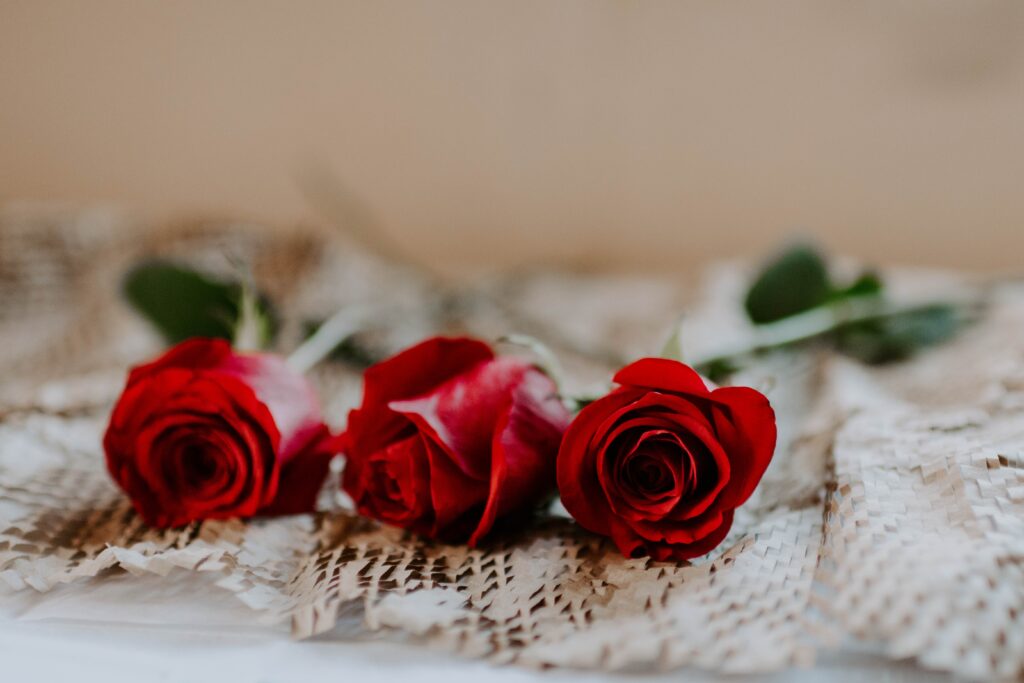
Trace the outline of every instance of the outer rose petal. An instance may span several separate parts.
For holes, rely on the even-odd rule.
[[[360,408],[349,412],[347,431],[350,436],[346,449],[349,466],[370,455],[400,436],[408,424],[408,420],[394,413],[388,406],[389,402],[421,396],[454,377],[494,357],[490,347],[474,339],[437,337],[429,339],[371,367],[364,374],[364,394]]]
[[[672,560],[677,561],[687,560],[703,556],[718,546],[728,534],[733,522],[734,512],[731,510],[723,513],[721,523],[717,528],[700,540],[687,544],[656,544],[649,546],[651,556],[660,561]]]
[[[478,364],[465,372],[449,379],[422,396],[388,403],[390,409],[409,418],[420,431],[435,439],[466,474],[475,478],[487,478],[492,459],[492,444],[501,415],[510,403],[512,393],[532,368],[529,363],[515,357],[503,357]]]
[[[175,368],[194,371],[218,367],[232,352],[230,344],[223,339],[207,338],[193,338],[180,343],[170,349],[161,356],[149,363],[137,366],[130,371],[127,384],[132,385],[144,378],[166,369]]]
[[[268,506],[260,510],[260,514],[269,516],[295,514],[312,511],[315,507],[319,492],[327,476],[331,460],[341,449],[341,438],[331,433],[326,426],[321,425],[320,429],[304,447],[283,464],[279,478],[277,494]]]
[[[705,397],[709,394],[708,386],[698,373],[688,366],[677,361],[660,358],[645,358],[634,362],[618,371],[612,380],[620,385],[646,388],[661,392],[670,392]]]
[[[435,518],[429,536],[455,542],[463,540],[473,531],[484,508],[489,494],[489,481],[485,479],[476,479],[469,476],[455,464],[448,453],[433,438],[423,437],[427,451],[430,468],[430,483],[431,501]]]
[[[278,456],[281,463],[286,463],[299,452],[315,437],[321,433],[324,425],[319,400],[311,384],[307,378],[288,367],[283,358],[270,354],[231,354],[215,369],[227,376],[235,377],[250,387],[258,400],[268,408],[281,435]]]
[[[556,464],[558,490],[563,504],[576,521],[587,530],[606,535],[610,534],[614,515],[609,507],[597,474],[597,449],[592,447],[592,437],[605,420],[635,400],[638,396],[634,391],[620,388],[584,407],[570,424],[563,437]]]
[[[364,375],[364,394],[362,408],[366,409],[375,406],[384,406],[389,402],[422,395],[442,383],[482,362],[492,359],[494,355],[490,348],[482,342],[468,338],[452,338],[437,337],[431,338],[369,368]]]
[[[646,554],[656,561],[678,561],[687,560],[703,556],[718,546],[727,535],[733,522],[734,512],[731,510],[722,514],[716,526],[701,539],[690,543],[668,543],[644,539],[626,524],[618,520],[614,523],[610,536],[621,553],[626,557],[637,558]]]
[[[121,437],[121,444],[129,451],[133,433],[177,392],[193,378],[194,372],[182,369],[171,369],[161,373],[160,382],[129,382],[114,407],[108,426],[105,439],[114,439]]]
[[[526,372],[500,417],[492,438],[491,457],[490,496],[481,518],[468,543],[473,548],[490,531],[496,519],[518,511],[525,511],[555,486],[555,461],[561,437],[572,417],[557,395],[557,387],[550,378],[532,367]]]
[[[673,544],[690,544],[700,541],[720,525],[724,512],[708,512],[700,516],[680,522],[668,521],[661,523],[642,520],[631,520],[628,524],[642,537],[651,541],[663,541]]]
[[[358,467],[363,460],[390,443],[409,435],[414,429],[407,418],[396,413],[385,407],[353,409],[349,412],[344,451],[347,457],[346,471],[350,467]]]
[[[727,387],[716,389],[713,393],[715,426],[720,440],[733,461],[735,473],[721,496],[722,506],[735,508],[744,503],[750,496],[760,481],[773,456],[777,435],[774,411],[767,398],[755,390],[745,387]]]

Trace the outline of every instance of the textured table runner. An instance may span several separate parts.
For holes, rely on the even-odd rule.
[[[984,320],[948,344],[900,365],[872,369],[818,349],[771,355],[738,378],[766,390],[778,412],[781,444],[760,488],[739,514],[727,540],[707,557],[684,565],[625,559],[607,542],[581,531],[556,512],[534,529],[475,550],[432,543],[353,516],[330,481],[318,514],[251,521],[212,521],[166,532],[147,528],[107,478],[99,439],[128,367],[159,349],[157,338],[118,300],[118,278],[138,258],[171,255],[217,270],[242,259],[288,314],[281,345],[295,344],[305,319],[320,319],[354,302],[396,311],[372,342],[392,351],[438,330],[464,330],[488,337],[519,331],[552,341],[579,388],[607,379],[616,362],[653,352],[684,308],[686,290],[667,279],[536,273],[478,281],[457,307],[437,305],[439,286],[419,272],[381,262],[333,236],[313,231],[270,234],[242,226],[191,225],[132,231],[109,213],[6,213],[0,219],[0,580],[15,588],[41,591],[112,571],[165,574],[174,570],[209,572],[267,623],[288,620],[299,639],[329,630],[342,612],[361,611],[364,626],[468,656],[524,665],[619,669],[695,666],[723,672],[760,672],[813,663],[816,652],[856,638],[877,645],[888,655],[976,678],[1024,676],[1024,288],[997,287]],[[714,268],[689,303],[684,346],[696,354],[748,334],[738,303],[744,275],[738,266]],[[315,373],[329,419],[339,427],[361,391],[358,371],[335,363]],[[891,277],[909,288],[958,287],[954,275],[900,272]]]

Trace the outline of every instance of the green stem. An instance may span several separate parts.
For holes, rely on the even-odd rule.
[[[291,353],[287,359],[287,364],[300,373],[305,373],[328,356],[343,340],[364,328],[371,318],[371,312],[367,309],[359,306],[342,309],[329,318],[311,335]]]
[[[700,372],[707,374],[716,368],[735,366],[741,361],[764,353],[820,339],[838,331],[845,327],[859,324],[885,321],[892,318],[920,313],[936,306],[949,306],[949,302],[930,302],[910,304],[893,304],[877,297],[872,296],[848,299],[801,313],[776,322],[757,326],[754,342],[696,361],[693,365]],[[972,302],[960,306],[967,318],[979,302]]]
[[[259,301],[252,288],[243,284],[241,296],[239,303],[239,313],[233,334],[232,345],[236,350],[245,352],[252,351],[257,351],[262,348],[267,336],[267,322],[261,314],[259,308]]]

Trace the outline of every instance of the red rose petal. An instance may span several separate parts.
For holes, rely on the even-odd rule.
[[[570,424],[563,437],[556,464],[558,489],[563,505],[582,527],[599,534],[608,535],[615,516],[609,507],[597,473],[597,449],[591,447],[592,436],[605,421],[636,399],[636,392],[626,389],[619,389],[585,406]]]
[[[628,520],[629,526],[645,539],[651,541],[666,542],[674,544],[689,544],[701,540],[720,525],[724,512],[709,511],[698,517],[683,521],[665,520],[654,521],[640,520]]]
[[[455,338],[435,337],[422,342],[398,354],[367,369],[364,375],[364,390],[363,407],[383,406],[392,401],[419,396],[476,365],[494,357],[493,351],[484,343],[470,338]]]
[[[467,543],[473,548],[490,531],[496,519],[531,506],[555,487],[555,462],[562,434],[570,420],[570,413],[557,397],[557,388],[551,378],[530,367],[512,393],[510,401],[502,412],[495,430],[491,450],[490,495],[480,521]]]
[[[661,561],[681,561],[693,559],[705,555],[718,547],[728,534],[731,528],[734,515],[733,510],[722,513],[720,525],[700,540],[689,544],[654,544],[648,547],[652,557]]]
[[[389,409],[410,419],[422,431],[438,441],[467,475],[482,479],[488,478],[492,456],[492,444],[501,414],[511,399],[512,392],[532,367],[529,363],[515,357],[503,357],[479,364],[441,384],[422,396],[388,403]]]
[[[290,506],[313,497],[326,475],[328,455],[311,446],[325,431],[316,397],[307,379],[289,369],[281,357],[265,354],[235,354],[224,340],[196,339],[183,342],[152,362],[133,369],[103,438],[108,468],[147,521],[158,526],[179,525],[195,519],[253,515],[276,498],[282,468],[299,454],[316,451],[316,466],[305,467],[301,478],[288,480],[296,487]]]
[[[386,407],[376,407],[363,409],[354,409],[349,412],[343,451],[348,458],[346,466],[359,466],[360,461],[392,442],[409,436],[415,432],[415,428],[406,417],[395,413]]]
[[[735,507],[746,501],[762,477],[774,451],[776,436],[774,414],[766,398],[749,388],[711,389],[693,369],[672,360],[644,359],[622,369],[614,378],[622,387],[584,409],[568,429],[559,454],[558,483],[565,507],[584,528],[610,536],[622,553],[633,558],[646,553],[659,560],[684,560],[705,554],[721,543],[731,528]],[[627,469],[645,467],[651,470],[650,492],[629,483],[628,477],[644,473]],[[666,439],[666,432],[679,438],[678,443]]]
[[[701,514],[711,506],[730,479],[732,468],[728,455],[720,446],[705,415],[685,397],[657,392],[647,392],[634,402],[617,410],[595,431],[595,437],[600,437],[600,443],[591,447],[600,449],[598,478],[604,477],[600,470],[605,451],[622,433],[634,427],[655,427],[672,430],[681,435],[687,435],[698,440],[714,461],[716,471],[697,471],[698,491],[703,487],[703,492],[695,498],[680,500],[679,507],[673,510],[670,516],[679,520],[689,519]],[[614,431],[609,429],[612,424],[616,425]],[[708,481],[714,482],[709,486],[705,486]]]
[[[433,524],[434,518],[431,506],[429,465],[426,442],[421,435],[413,435],[390,445],[367,459],[354,498],[361,512],[385,522],[417,531],[428,530]]]
[[[650,554],[645,541],[631,528],[623,521],[616,518],[609,524],[609,531],[606,535],[610,537],[623,556],[635,559]]]
[[[450,540],[463,540],[475,527],[476,520],[472,520],[472,526],[466,527],[470,522],[463,518],[471,511],[476,510],[482,511],[489,496],[489,480],[479,480],[469,476],[455,464],[450,454],[432,438],[424,436],[423,440],[429,463],[431,502],[435,517],[430,536]]]
[[[429,339],[369,368],[364,374],[364,394],[360,408],[351,411],[348,416],[346,452],[349,466],[359,467],[359,461],[386,446],[393,441],[408,436],[411,430],[407,419],[395,413],[386,406],[389,402],[421,396],[459,374],[493,358],[493,352],[485,343],[473,339],[436,337]]]
[[[282,465],[276,494],[269,504],[258,512],[267,516],[295,514],[314,511],[320,490],[328,474],[331,460],[342,450],[340,437],[331,433],[326,426],[322,426],[321,430],[297,453]]]
[[[711,529],[701,538],[692,542],[668,542],[646,539],[621,520],[615,520],[608,535],[625,557],[636,558],[646,555],[657,561],[682,561],[700,557],[715,549],[727,535],[732,525],[734,513],[730,510],[715,518],[717,526]]]
[[[611,432],[620,433],[619,427],[626,421],[641,419],[648,420],[651,426],[670,425],[673,421],[673,415],[677,413],[689,416],[695,421],[703,423],[709,432],[712,428],[711,423],[701,409],[683,397],[667,393],[640,390],[628,387],[618,390],[622,396],[631,399],[620,403],[617,409],[610,411],[606,418],[594,429],[589,440],[589,448],[606,448],[615,438]]]
[[[232,354],[217,367],[218,375],[236,378],[250,389],[255,400],[265,406],[272,416],[273,424],[281,436],[276,451],[282,464],[289,460],[322,431],[323,423],[319,400],[311,384],[307,378],[288,367],[283,358],[270,354]],[[248,395],[232,391],[231,396],[245,413],[256,416],[261,409],[248,400]]]
[[[661,392],[670,392],[705,397],[709,394],[709,389],[699,374],[688,366],[677,361],[661,358],[644,358],[630,364],[618,371],[613,378],[613,381],[622,385],[650,389]]]
[[[218,367],[227,358],[232,354],[231,346],[226,340],[210,338],[194,338],[185,341],[173,347],[160,357],[149,363],[133,368],[129,374],[128,385],[132,385],[156,373],[171,369],[180,369],[193,371]]]
[[[653,520],[661,518],[675,506],[687,488],[691,467],[687,460],[687,448],[673,432],[662,429],[650,429],[637,439],[627,453],[615,458],[615,463],[608,463],[609,457],[598,458],[599,474],[612,510],[623,517]],[[650,493],[638,488],[630,476],[640,460],[649,460],[651,469],[659,469],[672,480],[662,491]],[[663,438],[670,443],[663,447],[657,441]]]
[[[720,441],[734,463],[734,475],[721,497],[723,507],[735,508],[744,503],[753,492],[771,461],[775,448],[777,435],[774,411],[767,398],[755,390],[744,387],[717,388],[712,395],[714,406],[714,421]]]
[[[487,344],[469,339],[433,338],[367,371],[362,406],[350,413],[345,439],[346,466],[342,486],[357,501],[371,482],[370,463],[392,444],[415,436],[422,439],[429,468],[428,475],[415,475],[428,481],[433,522],[425,531],[405,521],[400,525],[443,540],[476,543],[486,535],[498,518],[524,509],[551,488],[553,461],[569,413],[557,401],[553,384],[528,362],[514,358],[495,358]],[[556,404],[541,403],[552,398]],[[557,405],[557,415],[550,406]]]

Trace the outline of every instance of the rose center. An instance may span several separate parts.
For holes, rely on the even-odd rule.
[[[189,484],[198,488],[217,474],[218,468],[217,458],[207,448],[197,444],[191,444],[184,447],[181,454]]]
[[[391,503],[401,503],[403,497],[402,482],[394,470],[396,469],[390,462],[372,462],[370,466],[372,468],[374,485],[378,495],[384,500]]]
[[[617,458],[615,478],[618,487],[630,505],[650,511],[652,505],[660,509],[666,505],[673,505],[692,494],[697,488],[696,474],[697,469],[693,454],[679,435],[669,430],[656,428],[648,428],[638,433],[627,434],[626,443],[631,445]]]
[[[370,456],[362,471],[364,495],[356,502],[372,511],[373,515],[387,521],[400,521],[418,515],[425,496],[429,494],[423,490],[423,483],[427,475],[419,469],[426,457],[420,437],[410,437],[389,445],[384,449]]]
[[[639,490],[651,494],[657,494],[664,493],[672,489],[675,483],[673,473],[666,463],[663,455],[645,452],[638,454],[630,460],[625,469],[625,475],[629,483]]]

